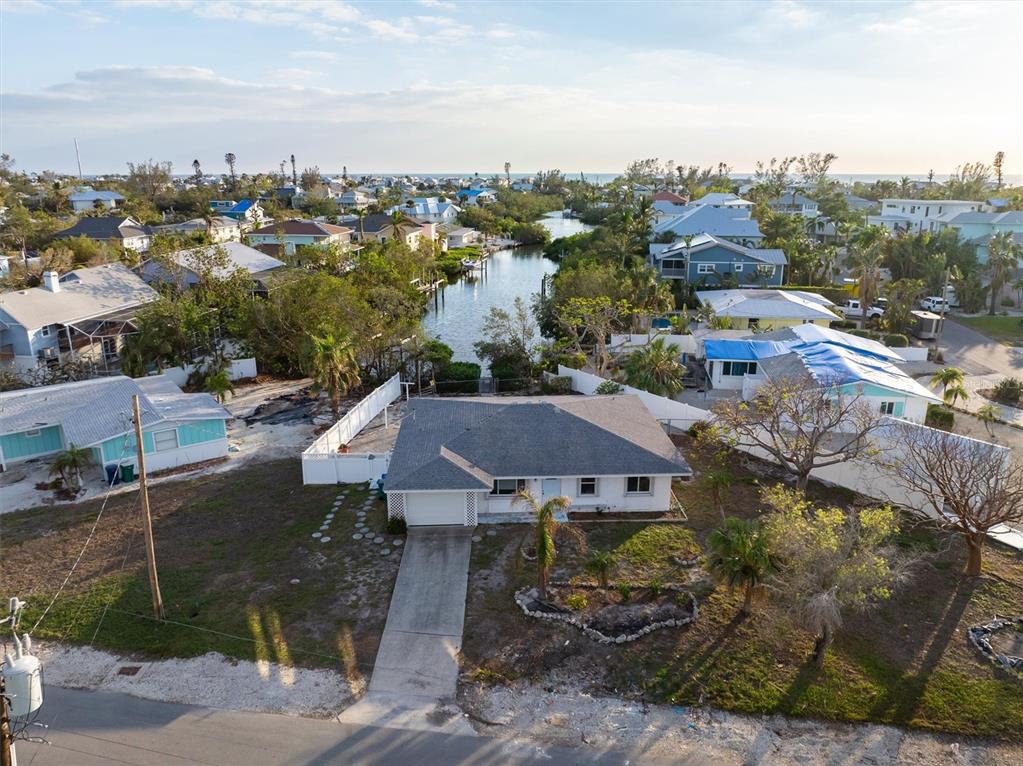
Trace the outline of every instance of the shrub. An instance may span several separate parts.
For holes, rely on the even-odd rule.
[[[648,589],[652,597],[656,598],[660,595],[663,590],[663,583],[659,580],[655,579],[648,582]]]
[[[541,387],[542,393],[547,394],[567,394],[571,392],[572,377],[564,376],[553,377],[545,376],[542,382]]]
[[[587,606],[588,602],[586,596],[581,594],[575,594],[568,597],[565,602],[567,607],[573,611],[583,611]]]
[[[841,330],[848,330],[855,329],[857,325],[855,322],[848,320],[840,320],[831,322],[831,328]]]
[[[394,517],[392,518],[388,518],[385,527],[386,532],[391,535],[399,535],[406,534],[407,530],[407,524],[405,520],[401,518]]]
[[[622,393],[624,391],[624,387],[618,382],[611,380],[605,380],[599,384],[595,390],[595,394],[602,395],[613,395]]]
[[[1000,304],[1004,307],[1015,307],[1015,302],[1011,297],[1006,297],[1001,300]]]
[[[617,566],[616,558],[613,552],[605,550],[593,550],[585,564],[585,569],[588,573],[593,575],[601,586],[606,587]]]
[[[697,421],[692,424],[688,430],[688,434],[693,438],[698,438],[710,428],[711,424],[705,421]]]
[[[875,331],[862,329],[849,330],[849,334],[858,337],[866,338],[874,340],[880,340],[880,334]]]
[[[894,348],[905,347],[909,347],[909,340],[906,335],[899,333],[892,333],[884,336],[883,342],[886,346]]]
[[[628,601],[631,596],[631,587],[625,583],[621,583],[616,586],[616,588],[620,596],[623,601]]]
[[[940,405],[932,404],[928,405],[925,425],[935,428],[948,431],[952,429],[954,421],[954,414],[952,410]]]
[[[451,362],[437,372],[436,377],[438,393],[478,393],[481,368],[479,364],[470,362]]]
[[[993,394],[997,401],[1014,405],[1018,403],[1023,397],[1023,380],[1013,377],[1008,377],[996,384],[993,390]]]

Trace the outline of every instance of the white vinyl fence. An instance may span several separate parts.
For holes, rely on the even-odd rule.
[[[906,347],[888,347],[894,352],[908,362],[927,361],[929,348],[928,346],[910,346]]]
[[[231,359],[228,371],[230,379],[234,381],[244,378],[251,378],[256,377],[257,373],[256,359],[251,357],[242,359]],[[188,365],[166,368],[163,373],[179,386],[185,385],[189,376],[197,367],[201,367],[201,364],[188,364]]]
[[[322,434],[302,453],[303,484],[326,484],[372,482],[378,480],[387,470],[391,453],[352,453],[343,450],[355,436],[382,412],[386,415],[386,407],[401,396],[400,376],[396,374],[353,407],[341,419]]]
[[[624,351],[644,347],[653,339],[663,338],[666,345],[676,345],[680,351],[690,357],[698,353],[699,347],[696,337],[692,334],[682,335],[652,332],[648,334],[612,334],[610,348],[614,351]]]

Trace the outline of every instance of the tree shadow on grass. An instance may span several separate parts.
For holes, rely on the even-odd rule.
[[[672,696],[683,695],[690,698],[695,697],[702,692],[706,683],[712,674],[719,658],[727,654],[739,628],[749,618],[738,611],[717,635],[709,639],[708,643],[700,653],[690,658],[680,657],[676,666],[677,671],[685,675],[685,680],[671,689]]]
[[[917,664],[915,659],[908,664],[918,666],[905,668],[897,678],[882,675],[878,678],[885,684],[886,690],[870,709],[869,716],[873,719],[889,720],[900,725],[908,725],[914,718],[930,677],[939,664],[978,586],[978,581],[970,579],[961,579],[956,582],[939,620],[926,643],[926,647]]]

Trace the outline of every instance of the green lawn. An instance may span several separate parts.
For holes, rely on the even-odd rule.
[[[954,321],[969,327],[997,341],[1010,345],[1023,345],[1023,318],[1016,316],[987,316],[967,317],[955,316]]]
[[[532,567],[515,552],[528,528],[504,529],[473,553],[463,652],[464,670],[487,682],[526,677],[542,685],[551,673],[577,675],[583,667],[592,692],[685,706],[703,704],[745,713],[775,713],[839,721],[873,721],[966,735],[983,735],[1018,740],[1023,738],[1023,682],[979,657],[967,643],[966,628],[998,614],[1018,614],[1023,603],[1023,564],[1007,550],[992,546],[986,551],[985,576],[972,581],[959,575],[966,556],[960,544],[925,528],[907,528],[898,541],[923,557],[911,581],[877,611],[864,615],[849,613],[822,670],[809,662],[813,640],[781,607],[767,600],[759,603],[752,619],[737,615],[741,597],[710,581],[699,566],[688,570],[678,564],[705,550],[706,535],[722,522],[708,488],[698,480],[675,488],[690,520],[682,526],[635,522],[582,524],[590,549],[615,550],[621,566],[614,582],[687,582],[700,601],[699,619],[683,630],[659,630],[633,643],[613,648],[589,642],[571,627],[528,619],[511,606],[512,591],[536,580]],[[722,494],[727,514],[754,517],[758,507],[756,478],[733,465],[736,482]],[[568,542],[560,547],[553,578],[592,580],[581,568],[582,558]],[[828,503],[850,502],[850,494],[811,485],[811,494]],[[703,457],[690,451],[686,457],[698,472],[705,467]]]
[[[151,489],[156,554],[167,622],[154,622],[134,492],[112,499],[74,576],[34,635],[152,657],[188,657],[214,650],[238,659],[260,659],[365,672],[372,666],[400,556],[380,556],[380,546],[353,541],[356,507],[368,496],[364,486],[352,490],[330,526],[328,544],[314,539],[339,487],[303,487],[298,460],[254,464],[208,477],[154,485]],[[66,507],[37,509],[3,516],[1,598],[17,595],[28,602],[23,624],[31,627],[63,579],[96,517],[97,501]],[[381,532],[385,519],[383,504],[377,501],[366,518],[370,528]]]

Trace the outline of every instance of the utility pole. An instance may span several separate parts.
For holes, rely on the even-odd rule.
[[[78,141],[77,143],[77,138],[74,138],[74,143],[77,163],[79,180],[83,180],[83,176]]]
[[[139,396],[135,395],[133,399],[133,416],[137,447],[137,457],[142,505],[147,562],[155,618],[162,621],[165,616],[159,585],[155,557],[155,552],[144,455]]]
[[[0,675],[0,766],[16,766],[15,757],[13,747],[13,739],[11,735],[9,713],[4,675]]]

